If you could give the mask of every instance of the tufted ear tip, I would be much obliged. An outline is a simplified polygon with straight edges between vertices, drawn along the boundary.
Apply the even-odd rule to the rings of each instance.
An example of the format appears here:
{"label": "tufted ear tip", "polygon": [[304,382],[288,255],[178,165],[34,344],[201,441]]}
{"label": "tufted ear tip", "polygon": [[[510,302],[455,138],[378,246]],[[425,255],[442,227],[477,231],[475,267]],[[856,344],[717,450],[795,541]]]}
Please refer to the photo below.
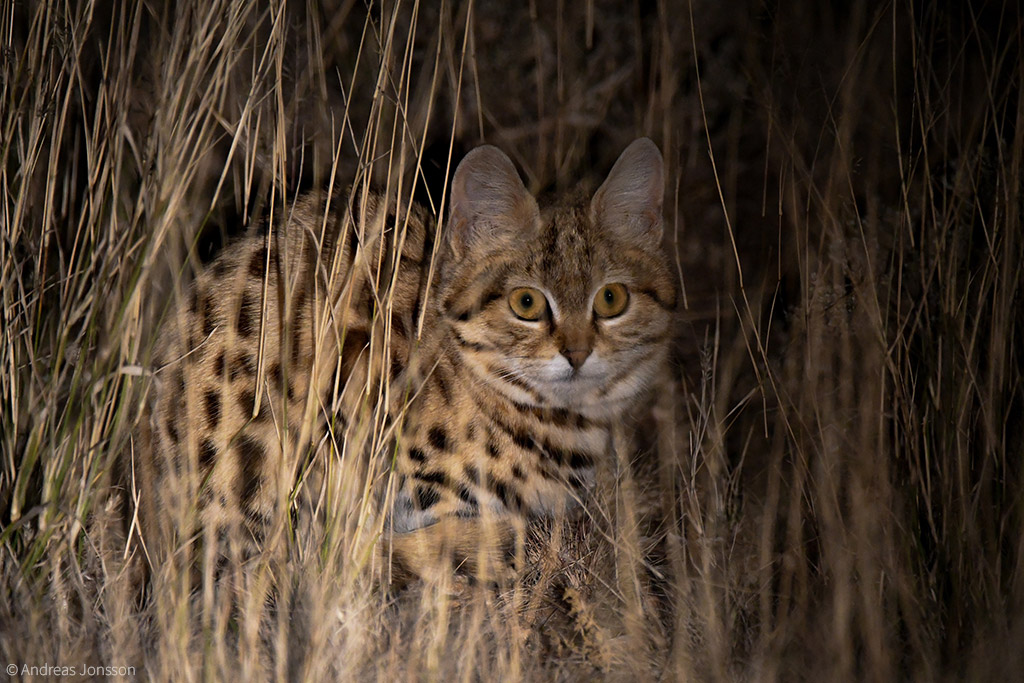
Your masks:
{"label": "tufted ear tip", "polygon": [[469,152],[459,164],[453,177],[449,206],[449,233],[452,244],[459,253],[484,239],[499,240],[525,228],[539,216],[536,203],[525,187],[513,163],[501,150],[491,145],[482,145]]}
{"label": "tufted ear tip", "polygon": [[643,136],[631,143],[622,153],[612,168],[606,180],[594,195],[591,205],[592,219],[606,229],[621,232],[628,238],[661,238],[664,191],[664,164],[661,152],[652,140]]}

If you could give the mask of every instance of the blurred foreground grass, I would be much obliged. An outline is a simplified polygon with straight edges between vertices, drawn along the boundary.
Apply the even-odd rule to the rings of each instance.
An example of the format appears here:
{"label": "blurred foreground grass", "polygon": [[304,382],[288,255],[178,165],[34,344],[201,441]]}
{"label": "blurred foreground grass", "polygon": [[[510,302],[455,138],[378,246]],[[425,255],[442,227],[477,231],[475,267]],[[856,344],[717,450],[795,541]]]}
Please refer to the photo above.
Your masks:
{"label": "blurred foreground grass", "polygon": [[[695,2],[417,3],[198,1],[8,2],[0,4],[0,396],[0,663],[128,665],[153,678],[581,678],[595,675],[737,680],[1010,680],[1024,665],[1024,528],[1021,341],[1022,75],[1020,10],[1013,2],[784,4]],[[622,148],[637,135],[653,136],[665,154],[669,180],[666,219],[685,294],[672,389],[660,398],[640,453],[622,452],[584,519],[541,532],[531,551],[534,569],[510,594],[461,596],[431,585],[382,591],[374,569],[341,556],[299,557],[277,569],[278,600],[215,615],[182,584],[158,597],[133,591],[120,515],[133,493],[118,486],[145,392],[155,325],[176,290],[231,237],[329,179],[398,183],[437,212],[446,178],[464,152],[485,140],[509,152],[534,192],[560,190],[604,173]]]}

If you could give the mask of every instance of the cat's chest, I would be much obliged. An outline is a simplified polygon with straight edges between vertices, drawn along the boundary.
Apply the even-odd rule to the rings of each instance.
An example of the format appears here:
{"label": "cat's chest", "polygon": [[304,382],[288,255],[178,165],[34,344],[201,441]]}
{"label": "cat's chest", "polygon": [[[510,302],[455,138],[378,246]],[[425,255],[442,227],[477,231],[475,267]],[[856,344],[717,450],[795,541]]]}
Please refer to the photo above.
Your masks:
{"label": "cat's chest", "polygon": [[567,410],[517,404],[485,387],[442,369],[434,381],[428,381],[416,413],[412,416],[399,444],[398,470],[402,481],[398,500],[417,521],[413,526],[423,526],[448,515],[469,516],[488,510],[501,514],[531,516],[555,513],[576,504],[593,480],[594,465],[608,450],[608,426]]}

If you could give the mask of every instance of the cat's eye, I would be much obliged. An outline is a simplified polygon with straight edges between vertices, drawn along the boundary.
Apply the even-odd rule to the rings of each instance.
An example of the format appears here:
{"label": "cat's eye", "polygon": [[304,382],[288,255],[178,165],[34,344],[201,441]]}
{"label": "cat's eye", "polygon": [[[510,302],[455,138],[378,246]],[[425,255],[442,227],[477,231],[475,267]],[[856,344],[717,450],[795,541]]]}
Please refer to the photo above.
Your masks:
{"label": "cat's eye", "polygon": [[539,320],[547,308],[547,303],[543,293],[536,289],[527,287],[513,289],[509,296],[510,307],[515,315],[524,320],[533,321]]}
{"label": "cat's eye", "polygon": [[621,314],[625,309],[629,300],[629,295],[628,291],[624,285],[619,283],[610,283],[602,287],[597,293],[595,297],[593,307],[596,314],[601,317],[613,317]]}

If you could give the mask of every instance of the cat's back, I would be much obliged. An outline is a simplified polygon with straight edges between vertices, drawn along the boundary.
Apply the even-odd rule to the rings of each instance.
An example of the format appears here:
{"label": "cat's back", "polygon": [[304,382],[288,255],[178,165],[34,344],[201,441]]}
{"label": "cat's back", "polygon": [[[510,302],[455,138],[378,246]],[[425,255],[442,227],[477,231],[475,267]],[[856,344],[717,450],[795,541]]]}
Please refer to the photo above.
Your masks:
{"label": "cat's back", "polygon": [[139,473],[147,496],[142,502],[145,531],[177,546],[194,526],[246,530],[242,538],[268,526],[275,510],[287,504],[295,474],[325,431],[341,436],[374,377],[383,371],[400,373],[408,360],[422,318],[433,244],[433,223],[427,211],[415,204],[400,205],[377,192],[359,190],[352,192],[312,192],[225,247],[168,309],[156,336],[154,389],[146,420]]}

